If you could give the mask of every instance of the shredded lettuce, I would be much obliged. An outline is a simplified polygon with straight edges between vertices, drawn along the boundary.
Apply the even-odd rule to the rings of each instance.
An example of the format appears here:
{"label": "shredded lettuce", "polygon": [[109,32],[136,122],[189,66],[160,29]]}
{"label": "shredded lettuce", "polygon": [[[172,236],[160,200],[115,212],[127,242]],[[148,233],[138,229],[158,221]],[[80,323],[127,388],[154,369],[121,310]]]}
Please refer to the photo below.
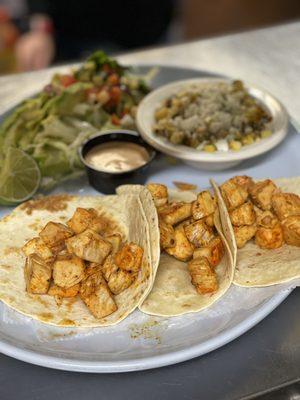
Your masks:
{"label": "shredded lettuce", "polygon": [[[78,155],[78,149],[85,140],[101,131],[109,129],[115,129],[121,126],[114,123],[116,121],[134,122],[133,117],[124,118],[124,110],[132,110],[149,90],[148,76],[141,77],[131,74],[129,69],[124,67],[101,51],[97,51],[89,57],[83,65],[67,77],[70,83],[64,84],[62,78],[66,77],[56,73],[47,87],[35,96],[24,101],[11,112],[0,124],[0,170],[7,149],[11,146],[20,148],[33,157],[37,162],[42,175],[42,187],[49,188],[65,180],[81,174],[83,167]],[[104,106],[99,102],[87,101],[87,94],[91,90],[106,88],[111,89],[107,84],[107,80],[111,74],[118,77],[121,90],[121,96],[114,108]],[[117,118],[113,118],[114,114]]]}

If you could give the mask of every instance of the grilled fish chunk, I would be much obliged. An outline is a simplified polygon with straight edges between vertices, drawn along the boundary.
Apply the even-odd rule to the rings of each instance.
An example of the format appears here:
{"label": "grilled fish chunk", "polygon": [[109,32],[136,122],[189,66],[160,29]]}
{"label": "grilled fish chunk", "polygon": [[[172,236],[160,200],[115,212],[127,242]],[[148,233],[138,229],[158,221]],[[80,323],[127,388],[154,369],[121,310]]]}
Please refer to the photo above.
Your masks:
{"label": "grilled fish chunk", "polygon": [[136,273],[134,273],[120,269],[114,261],[113,256],[109,255],[106,259],[102,267],[101,266],[101,271],[104,277],[107,282],[110,289],[113,294],[118,294],[125,290],[132,284],[136,277]]}
{"label": "grilled fish chunk", "polygon": [[30,256],[29,255],[34,253],[36,254],[43,259],[46,260],[48,259],[51,260],[53,256],[53,254],[50,248],[46,246],[46,245],[43,241],[43,240],[38,237],[36,237],[25,243],[25,244],[22,248],[23,251],[26,256]]}
{"label": "grilled fish chunk", "polygon": [[256,219],[256,214],[254,210],[254,208],[251,202],[246,202],[233,210],[229,213],[230,215],[230,219],[232,223],[234,226],[251,225],[255,223]]}
{"label": "grilled fish chunk", "polygon": [[120,247],[122,242],[122,238],[120,234],[116,233],[117,234],[108,235],[110,236],[105,236],[105,240],[111,244],[112,245],[112,249],[111,254],[116,254]]}
{"label": "grilled fish chunk", "polygon": [[193,254],[194,248],[194,247],[189,241],[186,236],[185,231],[183,226],[180,226],[176,227],[174,232],[175,234],[174,238],[175,242],[174,246],[166,248],[165,251],[170,255],[181,261],[186,261],[190,260]]}
{"label": "grilled fish chunk", "polygon": [[296,215],[300,215],[300,198],[297,194],[289,193],[277,193],[272,196],[272,202],[271,200],[273,210],[279,219],[282,220],[290,216]]}
{"label": "grilled fish chunk", "polygon": [[214,271],[210,266],[208,261],[206,257],[199,257],[192,260],[188,263],[188,269],[190,273],[191,277],[191,281],[194,286],[199,294],[203,294],[212,293],[216,292],[218,288],[218,284],[216,275]]}
{"label": "grilled fish chunk", "polygon": [[73,236],[74,234],[72,230],[63,224],[50,221],[45,226],[42,230],[39,235],[40,237],[46,245],[52,249],[54,248],[57,252],[58,250],[64,247],[64,241],[69,238]]}
{"label": "grilled fish chunk", "polygon": [[267,210],[264,211],[259,209],[260,208],[255,207],[257,225],[266,228],[271,228],[275,227],[278,223],[279,222],[278,219],[271,211]]}
{"label": "grilled fish chunk", "polygon": [[80,288],[80,284],[79,283],[67,288],[61,287],[57,285],[54,284],[50,285],[50,287],[47,294],[52,296],[56,296],[64,298],[75,297],[78,293]]}
{"label": "grilled fish chunk", "polygon": [[246,226],[234,227],[234,231],[237,247],[240,248],[244,247],[247,242],[254,237],[257,229],[256,223],[252,225]]}
{"label": "grilled fish chunk", "polygon": [[116,264],[112,255],[109,255],[105,260],[105,261],[101,267],[101,271],[106,281],[109,281],[110,276],[118,270],[119,268]]}
{"label": "grilled fish chunk", "polygon": [[150,192],[152,196],[156,207],[160,207],[168,203],[168,190],[166,186],[161,184],[151,183],[150,183],[146,185],[147,188]]}
{"label": "grilled fish chunk", "polygon": [[36,254],[34,253],[29,255],[26,259],[24,271],[25,280],[26,284],[26,289],[28,293],[37,294],[46,294],[49,288],[51,279],[52,269],[51,263],[46,261]]}
{"label": "grilled fish chunk", "polygon": [[206,225],[210,227],[214,227],[214,214],[212,214],[208,216],[204,219],[204,221],[206,224]]}
{"label": "grilled fish chunk", "polygon": [[249,193],[250,188],[254,185],[254,182],[252,178],[248,176],[244,175],[242,176],[234,176],[234,177],[230,179],[230,181],[239,186],[240,186]]}
{"label": "grilled fish chunk", "polygon": [[198,248],[194,251],[193,255],[193,259],[195,259],[201,257],[206,257],[211,267],[214,268],[219,264],[222,259],[224,255],[224,246],[222,241],[220,237],[218,236],[217,236],[209,242],[209,243],[206,247]]}
{"label": "grilled fish chunk", "polygon": [[174,225],[185,220],[186,219],[191,217],[192,213],[192,205],[193,204],[189,203],[177,202],[179,203],[171,203],[159,208],[158,211],[159,216],[167,223],[173,226]]}
{"label": "grilled fish chunk", "polygon": [[95,262],[101,264],[104,260],[110,253],[112,249],[112,245],[101,236],[97,233],[90,229],[87,230],[70,238],[66,240],[66,245],[69,252],[87,261]]}
{"label": "grilled fish chunk", "polygon": [[198,220],[213,214],[216,208],[216,202],[209,191],[204,191],[200,193],[199,193],[197,197],[197,200],[192,203],[192,215],[195,220]]}
{"label": "grilled fish chunk", "polygon": [[76,234],[78,234],[82,232],[88,228],[91,222],[96,216],[96,211],[93,209],[87,209],[78,207],[69,221],[67,221],[67,224],[72,231]]}
{"label": "grilled fish chunk", "polygon": [[230,211],[237,207],[241,205],[247,200],[248,196],[248,194],[246,190],[241,186],[235,183],[231,180],[228,180],[220,186],[221,193],[225,203],[229,211]]}
{"label": "grilled fish chunk", "polygon": [[290,245],[300,247],[300,215],[293,215],[288,217],[282,221],[282,226],[284,238],[285,242]]}
{"label": "grilled fish chunk", "polygon": [[57,285],[64,288],[68,288],[75,285],[80,282],[85,278],[85,266],[84,261],[80,258],[73,255],[70,254],[66,255],[59,255],[55,261],[53,265],[53,278],[55,285]]}
{"label": "grilled fish chunk", "polygon": [[115,255],[114,260],[116,265],[123,270],[127,271],[138,272],[140,269],[142,264],[142,260],[144,251],[141,247],[136,244],[131,242],[132,243],[125,244]]}
{"label": "grilled fish chunk", "polygon": [[111,274],[107,282],[108,286],[112,293],[116,295],[122,292],[129,287],[130,287],[136,278],[136,274],[119,269],[117,271]]}
{"label": "grilled fish chunk", "polygon": [[[85,275],[86,277],[98,271],[101,271],[102,269],[102,265],[98,263],[90,262],[86,262],[87,264],[85,270]],[[110,257],[109,255],[107,258]]]}
{"label": "grilled fish chunk", "polygon": [[267,228],[259,226],[256,232],[255,237],[255,242],[258,247],[265,249],[275,249],[281,247],[284,243],[283,232],[280,223],[277,223],[274,227],[270,228]]}
{"label": "grilled fish chunk", "polygon": [[175,243],[175,239],[174,238],[175,234],[173,226],[164,222],[164,220],[160,218],[159,220],[160,240],[160,245],[162,250],[168,247],[172,247]]}
{"label": "grilled fish chunk", "polygon": [[199,220],[189,225],[184,228],[186,236],[190,243],[191,243],[196,247],[202,247],[208,245],[209,242],[214,238],[214,234],[212,228],[206,225],[204,221]]}
{"label": "grilled fish chunk", "polygon": [[117,310],[118,308],[112,295],[100,271],[99,271],[89,276],[81,283],[80,292],[80,296],[81,298],[95,318],[102,318],[111,314]]}
{"label": "grilled fish chunk", "polygon": [[266,180],[262,181],[261,181],[254,184],[250,189],[250,195],[254,204],[258,207],[263,210],[270,210],[271,208],[271,200],[274,193],[278,190],[275,184],[269,179]]}

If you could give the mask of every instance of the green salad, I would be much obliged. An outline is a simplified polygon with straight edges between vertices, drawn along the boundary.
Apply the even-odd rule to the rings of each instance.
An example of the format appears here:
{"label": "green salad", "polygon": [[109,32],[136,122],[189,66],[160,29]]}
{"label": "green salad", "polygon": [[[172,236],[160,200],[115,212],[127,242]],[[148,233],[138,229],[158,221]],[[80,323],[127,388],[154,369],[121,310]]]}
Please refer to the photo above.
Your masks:
{"label": "green salad", "polygon": [[[50,82],[42,91],[32,98],[26,100],[13,110],[11,114],[4,119],[0,126],[0,176],[4,173],[6,156],[9,149],[14,148],[21,150],[31,157],[36,163],[41,175],[40,186],[44,188],[48,188],[66,179],[79,175],[83,167],[78,156],[78,148],[86,139],[102,130],[121,128],[134,128],[136,107],[141,100],[150,90],[148,83],[151,76],[138,76],[133,74],[130,68],[124,67],[101,51],[97,51],[84,62],[81,67],[66,74],[55,74]],[[0,184],[0,202],[1,200],[1,182]]]}

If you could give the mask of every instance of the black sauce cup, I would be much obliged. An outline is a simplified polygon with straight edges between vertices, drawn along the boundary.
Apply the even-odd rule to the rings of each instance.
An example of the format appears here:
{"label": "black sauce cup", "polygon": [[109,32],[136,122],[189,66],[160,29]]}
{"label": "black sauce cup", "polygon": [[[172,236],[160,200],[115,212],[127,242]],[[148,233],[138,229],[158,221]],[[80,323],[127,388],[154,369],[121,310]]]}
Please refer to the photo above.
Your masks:
{"label": "black sauce cup", "polygon": [[[79,149],[79,155],[86,169],[89,182],[97,191],[107,194],[113,194],[118,186],[125,184],[144,184],[148,176],[150,166],[156,155],[156,151],[141,138],[137,132],[129,130],[121,130],[102,132],[98,135],[91,138],[84,143]],[[137,144],[146,149],[149,155],[149,159],[146,164],[128,171],[122,172],[109,172],[96,169],[87,163],[85,157],[92,148],[103,143],[114,142],[114,141],[121,142],[128,142]]]}

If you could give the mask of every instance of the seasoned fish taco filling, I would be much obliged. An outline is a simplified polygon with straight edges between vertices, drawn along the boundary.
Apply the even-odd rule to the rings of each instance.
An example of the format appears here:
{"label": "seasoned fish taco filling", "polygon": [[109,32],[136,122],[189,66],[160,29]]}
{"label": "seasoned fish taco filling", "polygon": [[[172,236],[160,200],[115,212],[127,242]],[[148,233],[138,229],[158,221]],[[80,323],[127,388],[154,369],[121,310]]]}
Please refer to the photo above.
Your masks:
{"label": "seasoned fish taco filling", "polygon": [[142,265],[143,249],[135,243],[122,243],[121,234],[105,235],[106,221],[98,215],[96,210],[92,208],[87,209],[78,207],[66,225],[51,221],[46,224],[37,237],[29,240],[23,247],[23,251],[26,256],[24,272],[27,292],[33,294],[45,294],[56,297],[57,304],[61,304],[61,298],[67,298],[79,296],[95,318],[104,318],[116,311],[118,307],[113,296],[120,293],[132,285]]}
{"label": "seasoned fish taco filling", "polygon": [[193,202],[170,202],[168,198],[168,190],[166,186],[161,184],[151,183],[146,186],[151,193],[156,206],[159,218],[160,240],[161,250],[180,261],[187,262],[187,268],[191,278],[191,282],[199,294],[214,293],[218,290],[218,281],[215,269],[220,262],[224,254],[224,248],[223,243],[213,225],[207,223],[207,219],[214,216],[217,206],[216,200],[209,191],[201,191]]}
{"label": "seasoned fish taco filling", "polygon": [[255,182],[252,178],[245,176],[235,176],[221,185],[218,195],[222,197],[225,206],[221,211],[224,217],[223,224],[229,233],[226,235],[233,244],[231,249],[234,259],[237,255],[234,283],[241,286],[256,287],[273,285],[289,281],[300,277],[300,178],[286,178],[275,180],[267,179]]}

